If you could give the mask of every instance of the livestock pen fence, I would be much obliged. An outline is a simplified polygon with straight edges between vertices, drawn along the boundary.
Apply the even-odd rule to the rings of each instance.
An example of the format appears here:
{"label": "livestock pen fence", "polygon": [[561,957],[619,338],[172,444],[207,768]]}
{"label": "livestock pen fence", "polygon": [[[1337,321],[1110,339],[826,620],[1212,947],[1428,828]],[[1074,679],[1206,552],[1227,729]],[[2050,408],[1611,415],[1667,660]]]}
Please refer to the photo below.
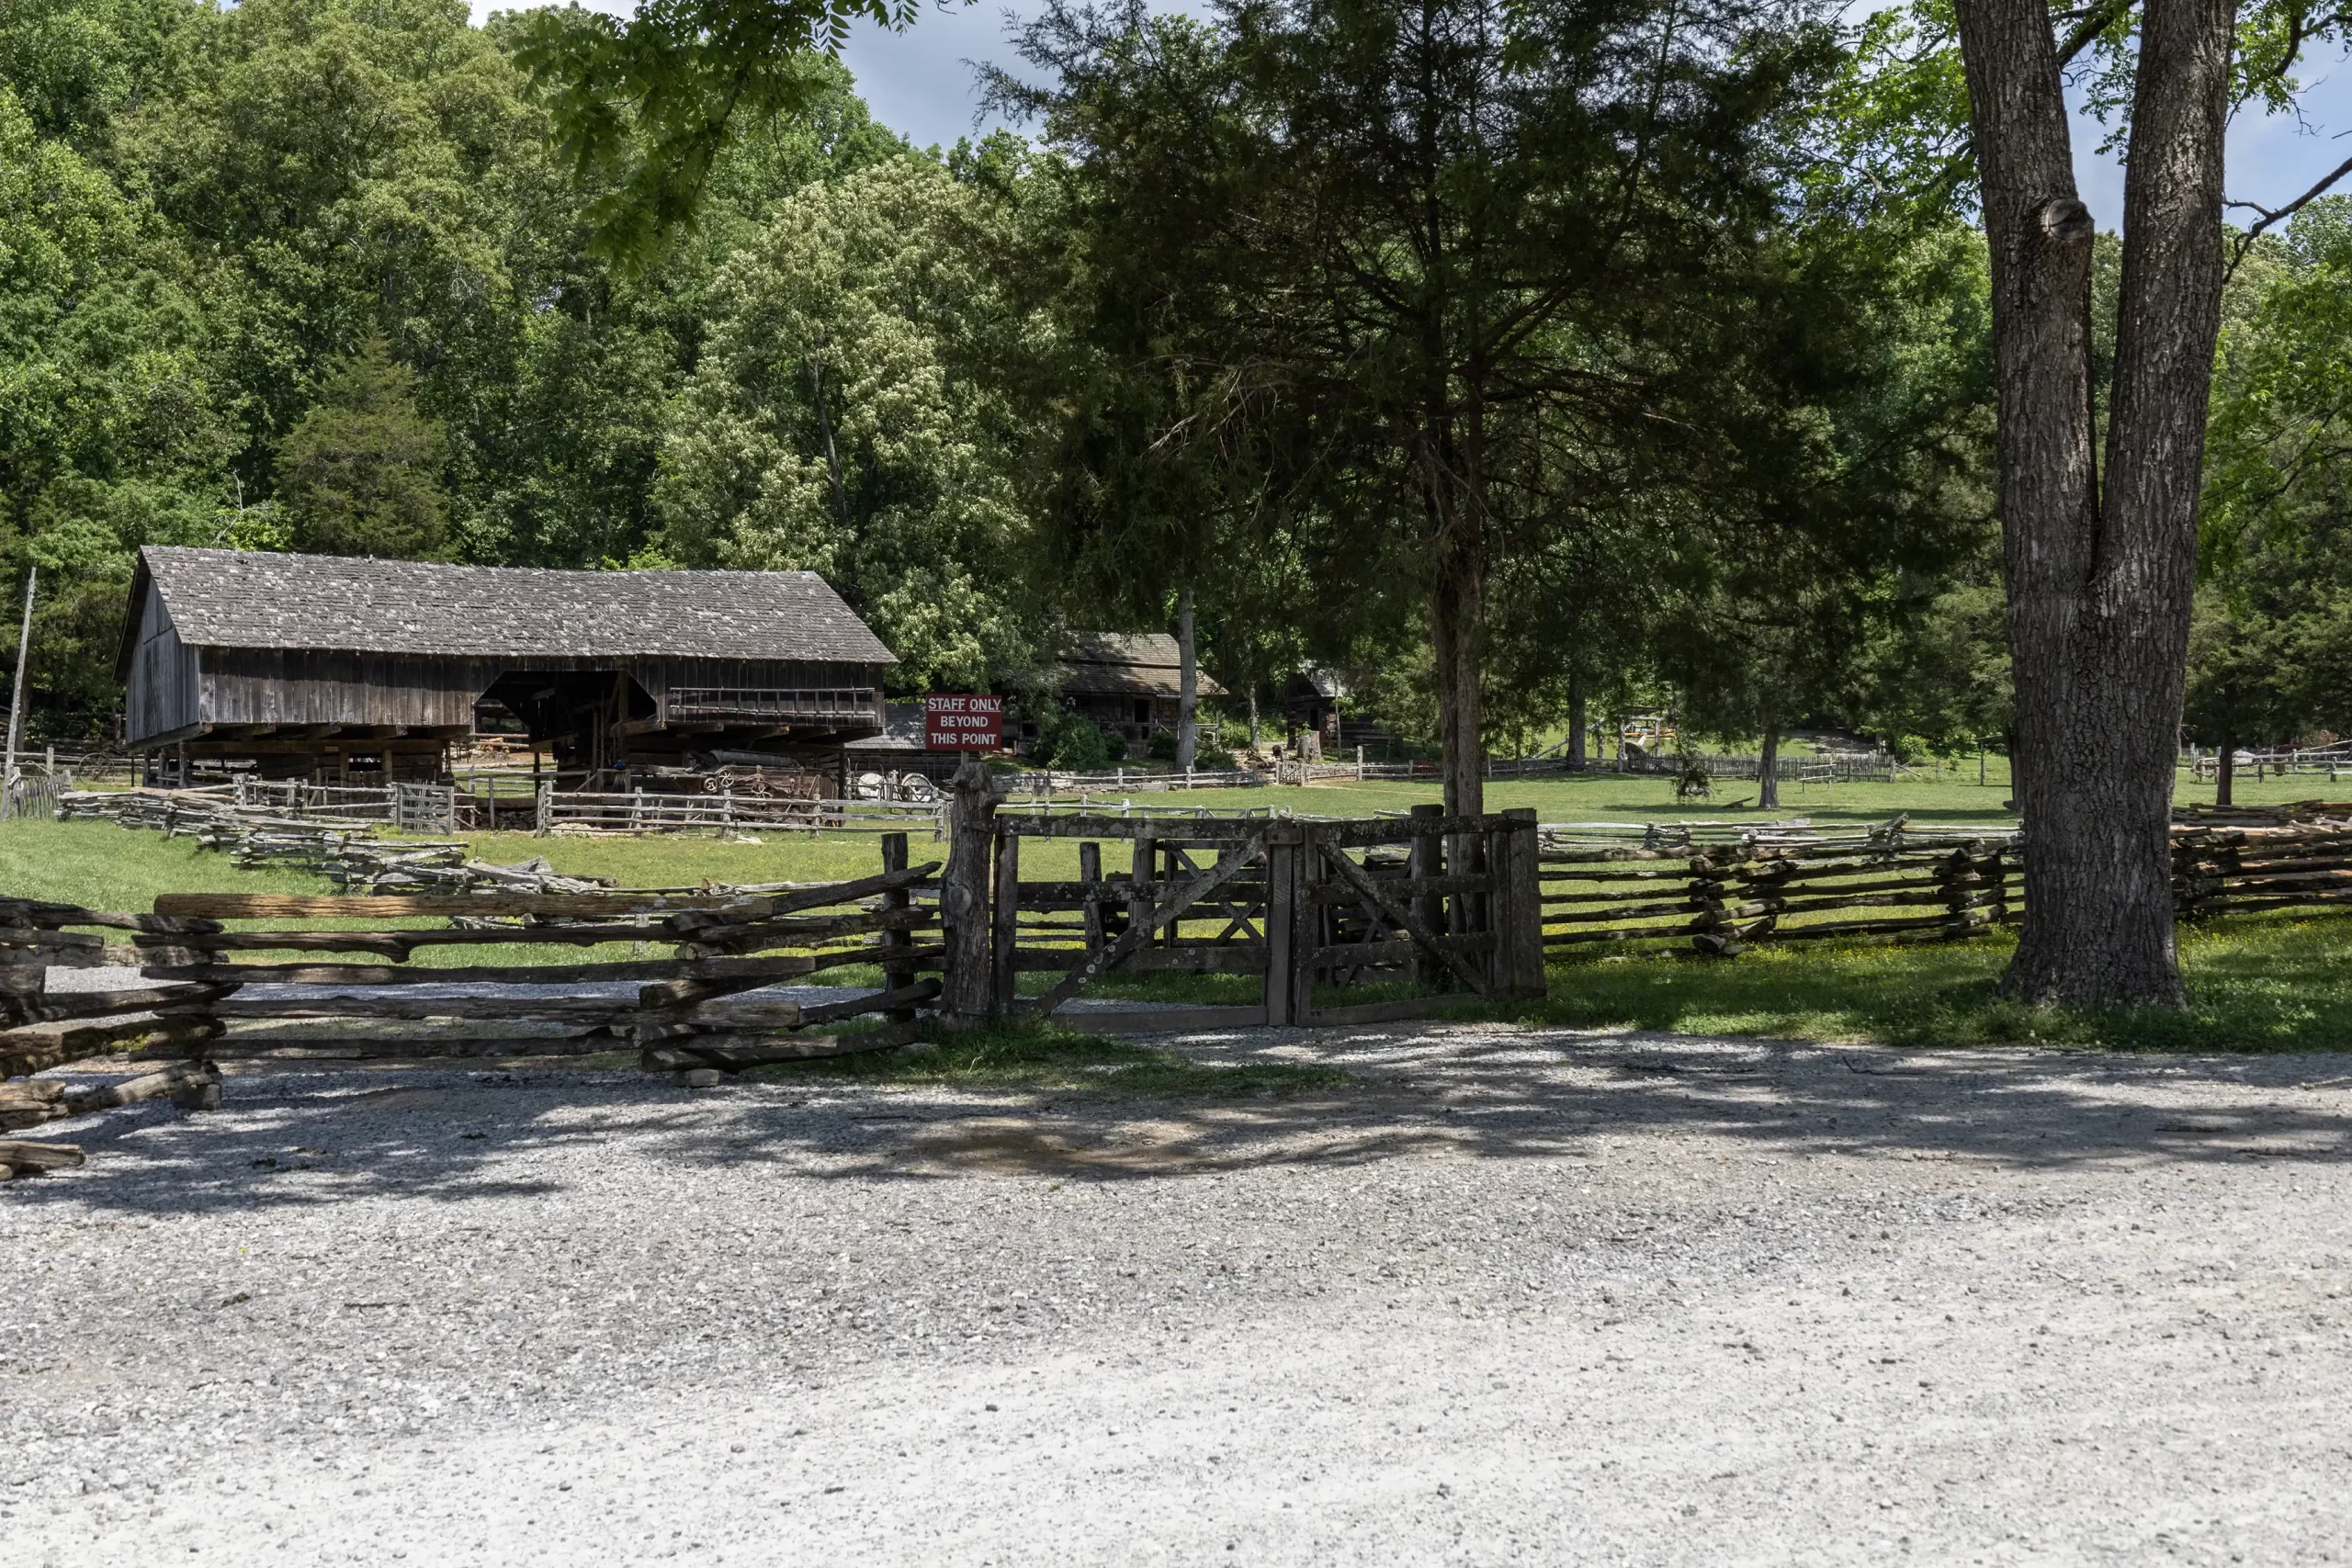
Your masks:
{"label": "livestock pen fence", "polygon": [[[956,999],[967,1010],[1044,1017],[1108,975],[1230,974],[1257,981],[1255,1001],[1146,1015],[1161,1027],[1335,1023],[1413,1015],[1447,998],[1523,998],[1544,994],[1532,811],[1454,818],[1432,808],[1406,819],[1310,820],[1293,818],[1114,818],[1003,808],[963,795],[944,902],[950,909],[989,910],[985,954],[975,935]],[[1075,839],[1080,871],[1076,879],[1023,880],[1023,844]],[[1412,993],[1350,1002],[1350,988],[1382,982]],[[1034,974],[1056,976],[1041,993],[1024,994],[1023,979]],[[1127,862],[1124,871],[1104,866],[1106,848]]]}

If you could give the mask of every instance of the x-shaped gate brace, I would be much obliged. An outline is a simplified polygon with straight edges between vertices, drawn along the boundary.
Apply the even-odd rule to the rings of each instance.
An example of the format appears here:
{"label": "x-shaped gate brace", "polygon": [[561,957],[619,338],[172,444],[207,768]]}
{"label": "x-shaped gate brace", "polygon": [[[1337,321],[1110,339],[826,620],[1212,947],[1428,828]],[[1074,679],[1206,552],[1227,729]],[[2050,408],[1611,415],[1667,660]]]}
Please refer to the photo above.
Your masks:
{"label": "x-shaped gate brace", "polygon": [[[1254,919],[1262,918],[1263,904],[1244,899],[1238,903],[1229,898],[1219,897],[1212,903],[1204,898],[1202,902],[1213,914],[1226,916],[1229,922],[1215,941],[1221,942],[1233,940],[1238,932],[1247,940],[1263,940],[1263,933],[1251,923]],[[1167,843],[1162,846],[1164,852],[1182,865],[1170,864],[1170,871],[1171,878],[1179,869],[1199,876],[1204,871],[1182,844]]]}
{"label": "x-shaped gate brace", "polygon": [[1091,955],[1080,966],[1069,972],[1059,983],[1026,1006],[1035,1017],[1047,1017],[1088,984],[1134,953],[1167,923],[1240,874],[1265,850],[1265,835],[1261,831],[1228,850],[1217,863],[1154,908],[1144,922],[1133,923],[1118,940]]}
{"label": "x-shaped gate brace", "polygon": [[1475,994],[1485,996],[1490,989],[1487,976],[1447,945],[1406,905],[1396,901],[1338,847],[1317,844],[1325,863],[1339,873],[1362,897],[1373,903],[1395,927],[1404,931],[1419,947],[1446,964]]}

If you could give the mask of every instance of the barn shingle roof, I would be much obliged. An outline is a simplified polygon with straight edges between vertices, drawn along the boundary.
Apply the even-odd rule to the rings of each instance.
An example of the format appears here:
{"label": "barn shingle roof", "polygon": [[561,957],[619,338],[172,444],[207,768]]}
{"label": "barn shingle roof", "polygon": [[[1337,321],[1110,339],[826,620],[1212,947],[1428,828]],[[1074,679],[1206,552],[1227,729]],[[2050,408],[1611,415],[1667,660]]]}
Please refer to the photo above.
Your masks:
{"label": "barn shingle roof", "polygon": [[225,549],[149,547],[141,551],[141,570],[156,586],[182,640],[196,646],[515,657],[673,657],[888,664],[896,658],[818,573],[806,571],[652,570],[594,571],[469,566]]}

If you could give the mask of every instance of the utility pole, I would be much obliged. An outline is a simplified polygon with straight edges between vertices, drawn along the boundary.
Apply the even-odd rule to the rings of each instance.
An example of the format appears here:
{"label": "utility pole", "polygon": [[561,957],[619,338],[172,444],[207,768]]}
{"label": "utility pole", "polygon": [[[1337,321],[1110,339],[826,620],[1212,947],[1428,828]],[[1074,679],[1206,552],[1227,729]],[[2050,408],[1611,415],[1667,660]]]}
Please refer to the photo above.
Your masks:
{"label": "utility pole", "polygon": [[28,567],[17,659],[14,678],[12,702],[6,735],[5,771],[0,776],[6,788],[13,789],[17,780],[17,754],[21,739],[26,677],[38,567]]}

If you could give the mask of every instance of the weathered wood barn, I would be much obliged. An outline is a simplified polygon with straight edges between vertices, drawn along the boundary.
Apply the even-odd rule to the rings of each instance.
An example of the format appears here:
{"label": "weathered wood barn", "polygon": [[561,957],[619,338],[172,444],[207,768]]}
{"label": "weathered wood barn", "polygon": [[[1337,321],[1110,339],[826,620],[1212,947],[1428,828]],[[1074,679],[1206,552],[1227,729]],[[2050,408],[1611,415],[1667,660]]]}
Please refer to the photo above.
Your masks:
{"label": "weathered wood barn", "polygon": [[485,728],[520,730],[552,750],[564,785],[609,789],[645,768],[684,765],[692,754],[730,750],[777,758],[838,778],[845,741],[882,732],[882,682],[895,657],[817,573],[786,571],[576,571],[481,567],[230,550],[148,547],[139,558],[118,666],[126,692],[126,737],[165,777],[231,769],[331,784],[434,779],[447,773],[448,747]]}

